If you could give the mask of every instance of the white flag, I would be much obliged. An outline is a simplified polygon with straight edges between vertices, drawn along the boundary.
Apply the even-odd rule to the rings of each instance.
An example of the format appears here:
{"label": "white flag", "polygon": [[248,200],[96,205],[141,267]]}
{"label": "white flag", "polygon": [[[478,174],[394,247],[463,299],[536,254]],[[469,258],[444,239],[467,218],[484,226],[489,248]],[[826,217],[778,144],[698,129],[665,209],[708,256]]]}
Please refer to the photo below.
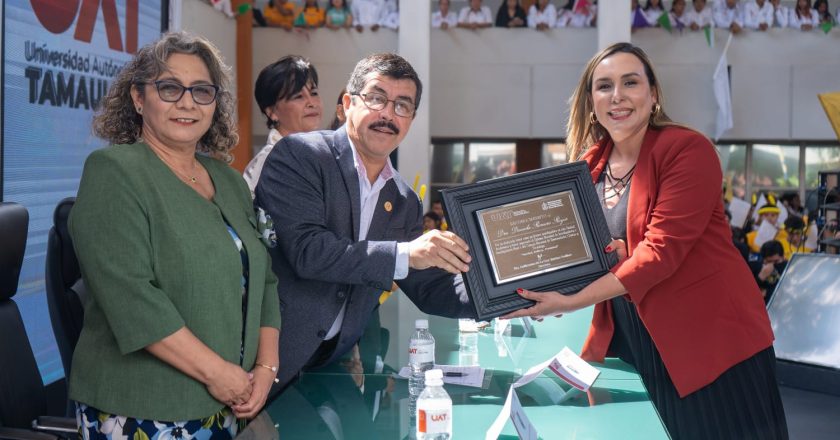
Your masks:
{"label": "white flag", "polygon": [[727,52],[732,40],[732,34],[730,33],[714,73],[713,76],[713,88],[718,108],[716,120],[715,133],[715,140],[718,140],[725,132],[733,127],[733,121],[730,90],[730,81],[728,69]]}

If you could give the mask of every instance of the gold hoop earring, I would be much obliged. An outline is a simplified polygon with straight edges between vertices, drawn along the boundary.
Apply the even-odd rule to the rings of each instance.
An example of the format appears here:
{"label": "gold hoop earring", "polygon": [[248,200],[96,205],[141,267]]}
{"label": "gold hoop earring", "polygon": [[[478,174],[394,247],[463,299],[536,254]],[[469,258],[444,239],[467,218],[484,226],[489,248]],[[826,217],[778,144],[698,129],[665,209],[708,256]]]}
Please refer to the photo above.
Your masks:
{"label": "gold hoop earring", "polygon": [[598,122],[594,112],[590,112],[589,119],[590,124],[593,125],[597,124]]}
{"label": "gold hoop earring", "polygon": [[659,103],[655,103],[654,107],[653,108],[652,113],[654,116],[659,114],[661,110],[661,106]]}

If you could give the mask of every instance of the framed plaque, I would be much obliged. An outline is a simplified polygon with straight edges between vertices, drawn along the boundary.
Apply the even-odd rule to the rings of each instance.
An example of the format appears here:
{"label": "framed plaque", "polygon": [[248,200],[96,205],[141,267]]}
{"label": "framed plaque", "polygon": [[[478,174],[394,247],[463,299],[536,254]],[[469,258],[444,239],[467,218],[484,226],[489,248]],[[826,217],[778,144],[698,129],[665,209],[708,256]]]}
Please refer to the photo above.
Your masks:
{"label": "framed plaque", "polygon": [[603,250],[612,239],[587,166],[584,162],[576,162],[443,190],[442,195],[449,228],[468,243],[473,260],[469,271],[463,274],[468,293],[475,306],[479,320],[485,320],[533,305],[527,300],[516,293],[517,288],[539,291],[557,291],[564,294],[573,294],[604,274],[618,261],[615,253],[606,254]]}

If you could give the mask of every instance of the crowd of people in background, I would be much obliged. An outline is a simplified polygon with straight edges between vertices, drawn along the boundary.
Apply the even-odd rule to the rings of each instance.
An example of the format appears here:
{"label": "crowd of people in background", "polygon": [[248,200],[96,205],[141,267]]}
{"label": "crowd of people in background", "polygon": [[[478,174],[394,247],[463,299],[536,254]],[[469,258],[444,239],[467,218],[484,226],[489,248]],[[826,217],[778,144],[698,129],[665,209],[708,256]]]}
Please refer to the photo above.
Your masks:
{"label": "crowd of people in background", "polygon": [[[815,220],[815,213],[808,213],[801,201],[799,194],[795,192],[790,192],[781,195],[777,201],[773,193],[767,193],[758,201],[753,202],[753,215],[746,220],[743,227],[731,226],[734,245],[738,248],[750,267],[758,285],[764,295],[765,302],[769,302],[780,278],[792,256],[797,253],[810,253],[818,251],[817,239],[836,238],[838,234],[836,224],[826,224],[821,229]],[[766,231],[773,232],[773,237],[769,236]]]}
{"label": "crowd of people in background", "polygon": [[[840,7],[833,15],[827,0],[796,0],[794,7],[783,6],[781,0],[704,0],[673,0],[667,1],[659,0],[631,1],[631,28],[662,27],[669,29],[699,31],[706,28],[723,28],[739,34],[744,29],[763,31],[772,28],[792,28],[807,31],[820,28],[827,32],[840,21]],[[499,4],[495,18],[488,0],[470,0],[458,11],[451,10],[451,0],[438,0],[431,21],[432,27],[441,29],[460,28],[475,30],[488,27],[546,29],[557,28],[580,28],[597,26],[598,0],[495,0]],[[367,30],[376,31],[380,28],[399,30],[399,0],[270,0],[262,9],[254,8],[255,24],[259,26],[273,26],[287,29],[312,29],[324,27],[334,30],[352,28],[359,32]]]}

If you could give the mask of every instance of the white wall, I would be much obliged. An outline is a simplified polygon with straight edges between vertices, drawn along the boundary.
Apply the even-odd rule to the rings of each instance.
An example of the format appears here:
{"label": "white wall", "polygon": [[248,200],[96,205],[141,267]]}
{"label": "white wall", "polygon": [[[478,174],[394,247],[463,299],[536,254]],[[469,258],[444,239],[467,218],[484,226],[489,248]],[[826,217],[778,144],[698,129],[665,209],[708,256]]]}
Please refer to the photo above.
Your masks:
{"label": "white wall", "polygon": [[[425,88],[424,105],[430,105],[431,136],[436,137],[500,138],[560,138],[565,136],[568,100],[585,63],[597,51],[597,29],[556,29],[546,32],[523,29],[488,29],[476,32],[457,29],[448,31],[433,31],[431,37],[431,81]],[[734,127],[723,137],[727,139],[810,140],[835,140],[835,136],[817,100],[816,93],[840,90],[840,29],[827,34],[784,29],[764,33],[748,32],[733,39],[728,58],[732,74]],[[712,75],[728,34],[720,29],[716,33],[716,47],[708,48],[702,33],[690,32],[669,34],[662,29],[641,29],[632,34],[633,42],[645,49],[653,60],[664,90],[666,110],[676,119],[694,126],[708,134],[713,132],[716,105],[712,92]],[[283,55],[294,53],[309,57],[318,68],[324,102],[332,104],[358,58],[375,51],[397,50],[397,34],[392,31],[366,32],[317,30],[307,37],[277,29],[262,28],[254,31],[254,76],[264,66]],[[261,139],[265,134],[264,122],[260,119],[254,125]],[[325,125],[332,118],[332,111],[325,113]],[[255,108],[255,119],[262,116]]]}

